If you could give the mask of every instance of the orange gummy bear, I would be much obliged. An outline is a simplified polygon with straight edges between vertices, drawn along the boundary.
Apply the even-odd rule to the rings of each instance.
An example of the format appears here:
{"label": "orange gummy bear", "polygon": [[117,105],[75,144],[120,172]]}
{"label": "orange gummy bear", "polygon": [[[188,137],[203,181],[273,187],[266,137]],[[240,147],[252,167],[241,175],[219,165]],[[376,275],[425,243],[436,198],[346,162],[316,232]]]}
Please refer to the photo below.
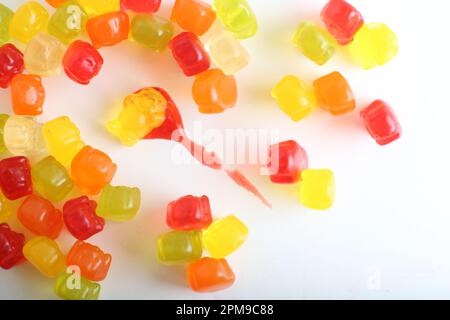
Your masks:
{"label": "orange gummy bear", "polygon": [[11,85],[11,93],[13,110],[16,115],[26,115],[33,116],[42,114],[44,101],[45,101],[46,93],[40,76],[27,74],[18,74],[13,79]]}
{"label": "orange gummy bear", "polygon": [[199,36],[205,34],[210,28],[216,19],[216,13],[209,4],[202,1],[196,0],[176,0],[173,8],[171,16],[171,20],[175,22],[182,28],[187,31],[194,33]]}

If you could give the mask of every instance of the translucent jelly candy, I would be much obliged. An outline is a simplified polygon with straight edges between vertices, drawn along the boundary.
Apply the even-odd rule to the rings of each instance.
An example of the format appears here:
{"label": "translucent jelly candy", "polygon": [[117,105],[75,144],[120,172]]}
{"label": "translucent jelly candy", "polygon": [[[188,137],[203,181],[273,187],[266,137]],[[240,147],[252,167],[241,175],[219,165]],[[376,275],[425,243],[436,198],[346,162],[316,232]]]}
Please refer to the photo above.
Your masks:
{"label": "translucent jelly candy", "polygon": [[77,0],[78,2],[82,7],[88,15],[99,15],[110,12],[119,10],[120,8],[120,0]]}
{"label": "translucent jelly candy", "polygon": [[212,214],[209,200],[207,196],[198,197],[192,196],[186,196],[170,203],[167,208],[167,225],[174,230],[187,231],[202,230],[209,226],[212,222]]}
{"label": "translucent jelly candy", "polygon": [[99,48],[107,46],[112,46],[124,40],[128,39],[128,35],[130,27],[129,16],[123,11],[118,11],[114,12],[110,12],[91,18],[87,21],[86,28],[92,43],[94,47]]}
{"label": "translucent jelly candy", "polygon": [[130,10],[139,13],[154,13],[158,11],[160,7],[161,3],[161,0],[121,0],[121,9],[125,11]]}
{"label": "translucent jelly candy", "polygon": [[24,69],[24,61],[23,54],[12,44],[8,43],[0,47],[0,88],[7,88],[10,84],[15,75],[22,73]]}
{"label": "translucent jelly candy", "polygon": [[66,0],[46,0],[46,2],[50,5],[55,8],[58,8],[66,2]]}
{"label": "translucent jelly candy", "polygon": [[301,179],[301,173],[308,168],[309,164],[308,156],[305,150],[295,141],[291,140],[269,146],[269,160],[268,165],[271,171],[270,179],[273,183],[284,184],[291,184],[299,182]]}
{"label": "translucent jelly candy", "polygon": [[397,36],[387,25],[380,23],[370,23],[364,25],[356,35],[354,40],[350,46],[350,51],[354,59],[365,69],[370,69],[377,66],[383,66],[397,55],[399,48]]}
{"label": "translucent jelly candy", "polygon": [[202,247],[201,232],[193,231],[172,231],[159,237],[158,242],[158,260],[162,263],[168,265],[176,265],[183,264],[195,261],[201,258],[203,250]]}
{"label": "translucent jelly candy", "polygon": [[334,115],[341,115],[352,111],[355,109],[356,105],[355,99],[352,91],[346,79],[338,72],[333,72],[314,81],[314,87],[318,103],[322,108]]}
{"label": "translucent jelly candy", "polygon": [[327,63],[332,57],[336,51],[336,47],[333,39],[326,34],[321,28],[313,23],[309,22],[303,22],[299,27],[293,37],[294,45],[299,48],[303,55],[312,61],[319,65],[323,65]]}
{"label": "translucent jelly candy", "polygon": [[71,1],[66,1],[55,11],[51,17],[47,28],[49,33],[64,43],[68,44],[81,34],[85,27],[87,19],[87,15],[79,4],[74,0],[69,0]]}
{"label": "translucent jelly candy", "polygon": [[187,275],[188,273],[188,281],[191,288],[197,292],[212,292],[226,289],[232,286],[235,281],[235,275],[225,259],[203,258],[189,265]]}
{"label": "translucent jelly candy", "polygon": [[224,258],[226,257],[238,249],[245,241],[248,235],[248,228],[236,217],[231,215],[223,219],[216,221],[206,229],[203,234],[203,244],[212,257],[218,259]]}
{"label": "translucent jelly candy", "polygon": [[73,122],[68,117],[64,116],[48,122],[43,125],[43,134],[50,154],[56,158],[62,165],[67,166],[70,164],[74,156],[84,147],[84,143],[81,139],[79,130]]}
{"label": "translucent jelly candy", "polygon": [[0,267],[7,270],[24,261],[24,257],[22,251],[23,247],[25,243],[25,237],[23,234],[12,231],[7,223],[2,223],[0,226]]}
{"label": "translucent jelly candy", "polygon": [[131,26],[131,35],[132,39],[141,44],[157,52],[161,52],[167,48],[169,42],[172,38],[174,31],[172,23],[168,20],[164,18],[155,15],[149,14],[138,14],[133,18]]}
{"label": "translucent jelly candy", "polygon": [[361,111],[361,116],[369,133],[376,141],[380,145],[386,145],[400,138],[402,134],[402,129],[399,121],[394,111],[389,104],[381,100],[377,100]]}
{"label": "translucent jelly candy", "polygon": [[313,111],[317,104],[313,90],[308,87],[306,83],[294,76],[288,75],[279,82],[272,91],[272,97],[276,100],[282,111],[290,117],[294,121],[299,121],[305,118]]}
{"label": "translucent jelly candy", "polygon": [[193,76],[201,73],[209,69],[210,65],[210,59],[199,38],[194,33],[188,32],[183,32],[172,39],[169,44],[169,48],[171,49],[173,56],[183,71],[186,76]]}
{"label": "translucent jelly candy", "polygon": [[62,273],[58,278],[56,282],[55,289],[55,293],[61,298],[65,300],[98,300],[100,293],[101,289],[101,285],[97,283],[88,280],[82,277],[78,279],[79,283],[79,287],[74,285],[69,287],[69,284],[72,284],[71,280],[74,275],[67,273]]}
{"label": "translucent jelly candy", "polygon": [[63,208],[63,216],[65,224],[68,230],[73,236],[79,240],[86,240],[92,236],[102,231],[104,227],[105,223],[104,219],[96,215],[96,202],[83,195],[82,197],[70,200],[71,201],[66,202]]}
{"label": "translucent jelly candy", "polygon": [[82,276],[89,280],[96,281],[101,281],[105,279],[109,270],[112,258],[110,254],[106,254],[98,247],[82,241],[77,241],[73,246],[67,256],[66,262],[67,266],[79,266]]}
{"label": "translucent jelly candy", "polygon": [[36,237],[26,243],[23,249],[23,253],[26,259],[39,271],[45,276],[51,278],[55,278],[60,274],[65,271],[66,267],[65,261],[65,257],[56,241],[45,237]]}
{"label": "translucent jelly candy", "polygon": [[84,193],[90,195],[97,195],[106,184],[110,183],[117,169],[117,165],[113,163],[109,156],[103,152],[86,145],[73,159],[71,165],[71,175],[78,188]]}
{"label": "translucent jelly candy", "polygon": [[219,69],[211,69],[196,76],[192,90],[193,97],[201,113],[209,114],[220,113],[235,106],[237,101],[237,85],[234,76],[230,75],[226,75]]}
{"label": "translucent jelly candy", "polygon": [[200,0],[176,0],[172,10],[171,20],[176,22],[181,28],[185,30],[196,34],[199,36],[203,35],[212,25],[216,19],[216,13],[209,4],[204,2]]}
{"label": "translucent jelly candy", "polygon": [[101,192],[96,213],[100,216],[108,220],[119,222],[123,222],[128,221],[134,218],[138,212],[140,207],[141,197],[140,191],[138,188],[134,188],[121,186],[116,186],[106,185]]}
{"label": "translucent jelly candy", "polygon": [[123,102],[123,108],[118,118],[108,123],[107,127],[110,133],[117,137],[124,145],[131,146],[136,144],[152,130],[159,127],[164,123],[167,106],[167,101],[158,91],[152,88],[147,88],[130,95],[125,98]]}
{"label": "translucent jelly candy", "polygon": [[7,150],[4,140],[4,127],[6,123],[9,118],[9,115],[5,114],[0,114],[0,154],[5,153]]}
{"label": "translucent jelly candy", "polygon": [[42,114],[46,93],[40,76],[27,74],[28,75],[18,74],[13,79],[11,85],[11,89],[12,105],[14,113],[18,115],[38,115]]}
{"label": "translucent jelly candy", "polygon": [[71,179],[66,168],[52,156],[48,156],[33,166],[31,171],[34,190],[44,197],[54,202],[58,202],[62,200],[72,191],[74,184]]}
{"label": "translucent jelly candy", "polygon": [[45,32],[49,18],[49,15],[46,9],[36,1],[29,1],[24,4],[18,8],[13,17],[11,21],[9,30],[11,37],[12,37],[24,43],[28,42],[36,35],[41,32]]}
{"label": "translucent jelly candy", "polygon": [[250,58],[247,49],[241,45],[241,43],[229,32],[225,30],[220,22],[216,22],[202,38],[202,40],[210,55],[211,59],[217,68],[221,69],[224,73],[229,75],[237,73],[239,71],[249,64]]}
{"label": "translucent jelly candy", "polygon": [[10,37],[9,30],[10,23],[14,14],[14,12],[3,4],[0,4],[0,45],[9,41]]}
{"label": "translucent jelly candy", "polygon": [[245,39],[254,36],[258,30],[258,22],[250,6],[246,0],[214,0],[214,8],[216,11],[218,17],[229,31],[233,33],[238,39]]}
{"label": "translucent jelly candy", "polygon": [[24,54],[24,58],[26,69],[28,72],[44,76],[52,76],[58,74],[61,69],[61,63],[66,49],[63,43],[56,38],[46,33],[40,33],[33,38],[28,44]]}
{"label": "translucent jelly candy", "polygon": [[326,4],[321,13],[321,18],[327,27],[328,30],[334,37],[340,45],[345,45],[351,42],[355,35],[364,24],[364,19],[360,12],[347,2],[343,0],[331,0]]}
{"label": "translucent jelly candy", "polygon": [[65,72],[69,78],[78,83],[86,86],[100,71],[104,61],[102,57],[95,47],[88,43],[80,40],[77,40],[70,45],[65,54],[63,60],[63,64]]}
{"label": "translucent jelly candy", "polygon": [[333,172],[329,170],[304,170],[302,173],[302,183],[300,189],[300,200],[303,205],[309,208],[317,210],[327,210],[333,206],[335,195],[335,185]]}
{"label": "translucent jelly candy", "polygon": [[18,156],[20,157],[15,157],[4,159],[0,161],[0,186],[5,197],[10,200],[15,200],[32,194],[33,189],[32,187],[31,170],[29,161],[26,157]]}
{"label": "translucent jelly candy", "polygon": [[44,236],[55,240],[59,235],[63,226],[63,222],[62,213],[54,207],[50,201],[36,195],[31,195],[25,199],[18,209],[17,216],[20,222],[28,229],[38,236]]}
{"label": "translucent jelly candy", "polygon": [[12,212],[11,204],[4,196],[0,191],[0,223],[6,222],[9,217],[11,216]]}
{"label": "translucent jelly candy", "polygon": [[46,152],[46,148],[42,133],[42,125],[37,122],[35,118],[22,116],[16,116],[12,115],[6,122],[4,128],[4,136],[3,136],[5,145],[10,153],[14,155],[33,156],[38,156],[43,154]]}

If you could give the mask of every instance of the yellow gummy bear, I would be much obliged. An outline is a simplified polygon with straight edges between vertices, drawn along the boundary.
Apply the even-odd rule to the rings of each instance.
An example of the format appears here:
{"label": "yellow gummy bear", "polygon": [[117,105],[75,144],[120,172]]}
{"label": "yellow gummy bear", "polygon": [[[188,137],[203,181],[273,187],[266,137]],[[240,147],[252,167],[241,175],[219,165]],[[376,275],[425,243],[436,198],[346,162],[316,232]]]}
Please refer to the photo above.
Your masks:
{"label": "yellow gummy bear", "polygon": [[93,16],[100,15],[106,13],[120,10],[120,0],[78,0],[78,3],[89,16]]}
{"label": "yellow gummy bear", "polygon": [[12,37],[22,42],[27,43],[37,34],[41,32],[45,32],[46,30],[49,18],[49,14],[45,8],[37,2],[31,1],[24,4],[18,8],[13,17],[11,21],[9,30]]}
{"label": "yellow gummy bear", "polygon": [[335,188],[334,175],[331,170],[304,170],[302,173],[302,180],[300,192],[300,200],[303,205],[309,208],[317,210],[327,210],[333,206],[335,195]]}
{"label": "yellow gummy bear", "polygon": [[54,240],[44,237],[37,237],[27,242],[23,248],[23,253],[26,259],[37,269],[44,275],[47,277],[52,278],[56,277],[66,269],[65,257],[58,245]]}
{"label": "yellow gummy bear", "polygon": [[0,223],[3,223],[7,221],[7,220],[11,215],[13,211],[12,212],[11,204],[7,198],[0,192]]}

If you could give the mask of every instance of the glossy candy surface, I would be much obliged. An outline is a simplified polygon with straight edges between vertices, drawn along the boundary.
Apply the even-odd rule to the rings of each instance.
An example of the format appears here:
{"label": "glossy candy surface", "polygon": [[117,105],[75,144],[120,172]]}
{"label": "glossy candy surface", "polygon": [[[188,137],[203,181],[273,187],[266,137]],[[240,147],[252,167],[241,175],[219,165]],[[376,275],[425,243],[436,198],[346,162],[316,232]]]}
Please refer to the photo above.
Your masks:
{"label": "glossy candy surface", "polygon": [[91,18],[87,21],[86,28],[92,43],[94,47],[98,48],[115,45],[124,40],[128,39],[130,24],[128,15],[123,11],[116,11],[114,12],[109,12],[102,15]]}
{"label": "glossy candy surface", "polygon": [[169,44],[173,56],[186,76],[194,76],[208,70],[210,66],[210,59],[199,38],[194,33],[188,32],[183,32],[172,39]]}
{"label": "glossy candy surface", "polygon": [[48,238],[55,239],[59,236],[63,226],[63,222],[62,213],[53,206],[51,202],[37,195],[31,195],[25,199],[18,209],[17,216],[20,222],[29,230],[39,236],[44,236]]}
{"label": "glossy candy surface", "polygon": [[202,230],[209,226],[212,222],[212,214],[209,200],[207,196],[198,197],[192,196],[186,196],[170,203],[167,208],[167,225],[172,229],[182,231],[187,231]]}
{"label": "glossy candy surface", "polygon": [[317,104],[314,92],[307,84],[295,76],[288,75],[279,82],[272,91],[272,96],[277,102],[282,111],[294,121],[299,121],[305,118],[313,111]]}
{"label": "glossy candy surface", "polygon": [[120,0],[77,0],[84,10],[89,16],[95,16],[110,12],[116,11],[120,9]]}
{"label": "glossy candy surface", "polygon": [[303,22],[299,27],[293,37],[294,45],[309,59],[319,65],[324,65],[332,58],[336,51],[336,46],[334,40],[330,36],[325,33],[325,31],[318,26],[311,22]]}
{"label": "glossy candy surface", "polygon": [[101,281],[105,279],[109,270],[112,258],[110,254],[106,254],[98,247],[82,241],[77,241],[72,247],[67,256],[66,262],[67,266],[79,266],[82,276],[89,280],[94,281]]}
{"label": "glossy candy surface", "polygon": [[48,32],[52,35],[57,38],[64,43],[68,44],[73,41],[76,37],[80,35],[85,28],[86,23],[87,19],[87,15],[82,8],[77,2],[76,0],[70,0],[66,1],[54,12],[49,21],[48,28]]}
{"label": "glossy candy surface", "polygon": [[158,11],[160,7],[161,3],[161,0],[121,0],[120,6],[121,5],[121,10],[130,10],[139,13],[153,13]]}
{"label": "glossy candy surface", "polygon": [[309,208],[317,210],[326,210],[331,208],[334,202],[335,194],[335,185],[333,172],[329,170],[306,170],[302,172],[302,182],[300,188],[300,200],[303,205]]}
{"label": "glossy candy surface", "polygon": [[136,216],[140,208],[141,198],[141,194],[139,189],[135,188],[120,186],[112,186],[108,184],[103,189],[100,195],[96,212],[98,215],[108,220],[118,222],[123,222],[131,220]]}
{"label": "glossy candy surface", "polygon": [[5,198],[5,197],[0,191],[0,223],[6,222],[13,212],[11,204],[9,200]]}
{"label": "glossy candy surface", "polygon": [[341,115],[352,111],[356,108],[356,104],[353,92],[346,79],[338,72],[333,72],[314,81],[314,88],[319,106],[334,115]]}
{"label": "glossy candy surface", "polygon": [[26,259],[40,272],[47,277],[51,278],[55,278],[60,274],[65,271],[66,267],[65,261],[65,257],[56,241],[45,237],[36,237],[26,243],[23,249],[23,253]]}
{"label": "glossy candy surface", "polygon": [[52,156],[48,156],[37,163],[33,166],[31,171],[34,190],[45,198],[57,203],[62,200],[72,191],[74,184],[68,173],[67,169]]}
{"label": "glossy candy surface", "polygon": [[57,8],[59,7],[67,1],[68,0],[46,0],[47,3],[52,6],[52,7]]}
{"label": "glossy candy surface", "polygon": [[216,19],[216,13],[209,4],[200,0],[176,0],[172,10],[171,20],[175,22],[183,29],[187,31],[192,32],[199,36],[203,35],[212,25]]}
{"label": "glossy candy surface", "polygon": [[0,267],[4,269],[10,269],[16,265],[24,261],[24,257],[22,251],[23,247],[25,243],[25,235],[15,232],[10,228],[8,224],[2,223],[0,226]]}
{"label": "glossy candy surface", "polygon": [[132,19],[131,30],[131,36],[133,40],[157,52],[163,52],[167,47],[169,42],[172,38],[174,31],[172,23],[168,19],[151,14],[138,14]]}
{"label": "glossy candy surface", "polygon": [[6,123],[9,118],[9,115],[5,114],[0,114],[0,154],[5,153],[7,150],[4,140],[4,128]]}
{"label": "glossy candy surface", "polygon": [[[62,273],[58,278],[55,285],[55,293],[61,298],[65,300],[98,300],[100,294],[101,288],[100,284],[90,281],[81,276],[79,279],[74,280],[75,275],[68,273]],[[79,287],[75,284],[79,283]]]}
{"label": "glossy candy surface", "polygon": [[239,39],[246,39],[255,35],[258,30],[258,23],[256,17],[247,1],[245,0],[214,0],[214,8],[216,11],[218,17],[222,22],[226,28],[228,30],[234,34]]}
{"label": "glossy candy surface", "polygon": [[201,258],[203,251],[201,237],[201,232],[193,231],[171,231],[159,237],[157,247],[158,245],[158,260],[162,263],[168,265],[179,265],[195,261]]}
{"label": "glossy candy surface", "polygon": [[80,84],[85,85],[89,84],[92,79],[99,73],[104,62],[102,57],[95,47],[88,43],[80,40],[77,40],[70,45],[65,54],[63,60],[63,64],[66,75],[74,81]]}
{"label": "glossy candy surface", "polygon": [[235,281],[235,276],[227,261],[224,259],[203,258],[190,264],[188,268],[188,282],[193,291],[206,293],[207,292],[213,292],[226,289],[232,286]]}
{"label": "glossy candy surface", "polygon": [[11,21],[9,30],[12,37],[24,43],[28,42],[36,35],[41,32],[46,32],[47,24],[49,19],[49,15],[46,9],[42,5],[35,1],[28,1],[19,7],[15,13]]}
{"label": "glossy candy surface", "polygon": [[216,221],[205,230],[203,234],[203,244],[212,257],[217,259],[221,259],[226,257],[238,249],[245,241],[248,235],[248,229],[245,224],[236,217],[232,215]]}
{"label": "glossy candy surface", "polygon": [[0,161],[0,186],[5,197],[10,200],[16,200],[23,197],[30,195],[33,191],[30,165],[29,161],[26,157],[18,156],[20,157],[15,157],[4,159]]}
{"label": "glossy candy surface", "polygon": [[17,115],[28,115],[33,116],[42,114],[46,93],[40,76],[27,74],[18,74],[13,79],[11,85],[11,92],[13,112]]}
{"label": "glossy candy surface", "polygon": [[308,156],[305,150],[295,141],[290,140],[277,144],[271,145],[269,149],[269,160],[268,165],[271,170],[270,178],[273,183],[284,184],[292,184],[301,180],[301,173],[308,168],[309,164]]}
{"label": "glossy candy surface", "polygon": [[96,211],[97,203],[85,196],[84,196],[68,201],[64,204],[63,211],[63,216],[66,227],[73,236],[79,240],[86,240],[103,230],[105,223],[104,219],[96,215]]}
{"label": "glossy candy surface", "polygon": [[0,4],[0,45],[1,45],[7,42],[10,38],[9,29],[10,23],[14,14],[14,12],[3,4]]}
{"label": "glossy candy surface", "polygon": [[24,54],[25,67],[28,72],[47,77],[55,75],[59,73],[61,69],[61,64],[66,48],[62,42],[51,35],[44,33],[38,33],[28,44]]}
{"label": "glossy candy surface", "polygon": [[22,52],[16,48],[13,44],[8,43],[0,47],[0,88],[8,88],[10,84],[15,75],[22,73],[25,67],[24,64],[24,58]]}
{"label": "glossy candy surface", "polygon": [[29,157],[43,155],[46,151],[46,148],[42,133],[42,125],[36,121],[34,117],[18,116],[12,115],[6,122],[4,128],[4,142],[9,152],[14,155],[31,156]]}
{"label": "glossy candy surface", "polygon": [[377,100],[361,111],[361,116],[369,133],[376,141],[380,145],[387,145],[400,138],[402,134],[402,128],[398,119],[394,111],[390,105],[384,101],[380,100]]}
{"label": "glossy candy surface", "polygon": [[237,85],[234,76],[230,75],[226,75],[219,69],[211,69],[196,76],[192,89],[193,98],[198,106],[201,113],[210,114],[222,113],[227,109],[234,107],[237,101]]}

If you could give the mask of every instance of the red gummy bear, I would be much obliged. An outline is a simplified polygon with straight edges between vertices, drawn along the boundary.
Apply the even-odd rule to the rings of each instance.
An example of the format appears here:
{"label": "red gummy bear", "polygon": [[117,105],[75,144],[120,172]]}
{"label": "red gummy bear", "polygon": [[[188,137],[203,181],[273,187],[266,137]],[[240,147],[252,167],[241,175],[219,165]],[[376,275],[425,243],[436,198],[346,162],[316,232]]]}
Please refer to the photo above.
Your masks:
{"label": "red gummy bear", "polygon": [[137,13],[154,13],[158,11],[160,7],[161,4],[161,0],[121,0],[121,9],[125,11],[125,10],[129,10],[133,11]]}
{"label": "red gummy bear", "polygon": [[24,60],[22,52],[16,48],[13,44],[8,43],[0,47],[0,88],[8,88],[10,84],[15,75],[22,73],[24,70]]}
{"label": "red gummy bear", "polygon": [[268,166],[271,170],[271,174],[270,178],[273,183],[282,184],[291,184],[299,182],[301,179],[301,173],[308,168],[309,163],[307,153],[296,141],[291,140],[270,146],[269,151],[269,159]]}
{"label": "red gummy bear", "polygon": [[104,227],[105,223],[104,219],[96,215],[96,202],[85,196],[67,201],[63,207],[63,217],[66,227],[73,236],[79,240],[85,240],[102,231]]}
{"label": "red gummy bear", "polygon": [[10,269],[14,266],[24,261],[24,257],[22,251],[23,247],[25,243],[25,235],[15,232],[11,230],[8,224],[4,223],[0,225],[0,266],[4,269]]}
{"label": "red gummy bear", "polygon": [[86,85],[99,73],[104,61],[97,49],[90,44],[81,40],[77,40],[70,45],[65,54],[63,61],[64,70],[68,77],[74,81],[83,85]]}
{"label": "red gummy bear", "polygon": [[30,163],[26,157],[20,156],[19,157],[15,157],[4,159],[0,161],[0,186],[6,198],[10,200],[16,200],[31,194],[33,193],[32,183]]}
{"label": "red gummy bear", "polygon": [[186,231],[203,230],[211,224],[213,220],[209,200],[207,196],[197,197],[189,195],[172,202],[167,206],[167,223],[170,228],[181,231]]}

